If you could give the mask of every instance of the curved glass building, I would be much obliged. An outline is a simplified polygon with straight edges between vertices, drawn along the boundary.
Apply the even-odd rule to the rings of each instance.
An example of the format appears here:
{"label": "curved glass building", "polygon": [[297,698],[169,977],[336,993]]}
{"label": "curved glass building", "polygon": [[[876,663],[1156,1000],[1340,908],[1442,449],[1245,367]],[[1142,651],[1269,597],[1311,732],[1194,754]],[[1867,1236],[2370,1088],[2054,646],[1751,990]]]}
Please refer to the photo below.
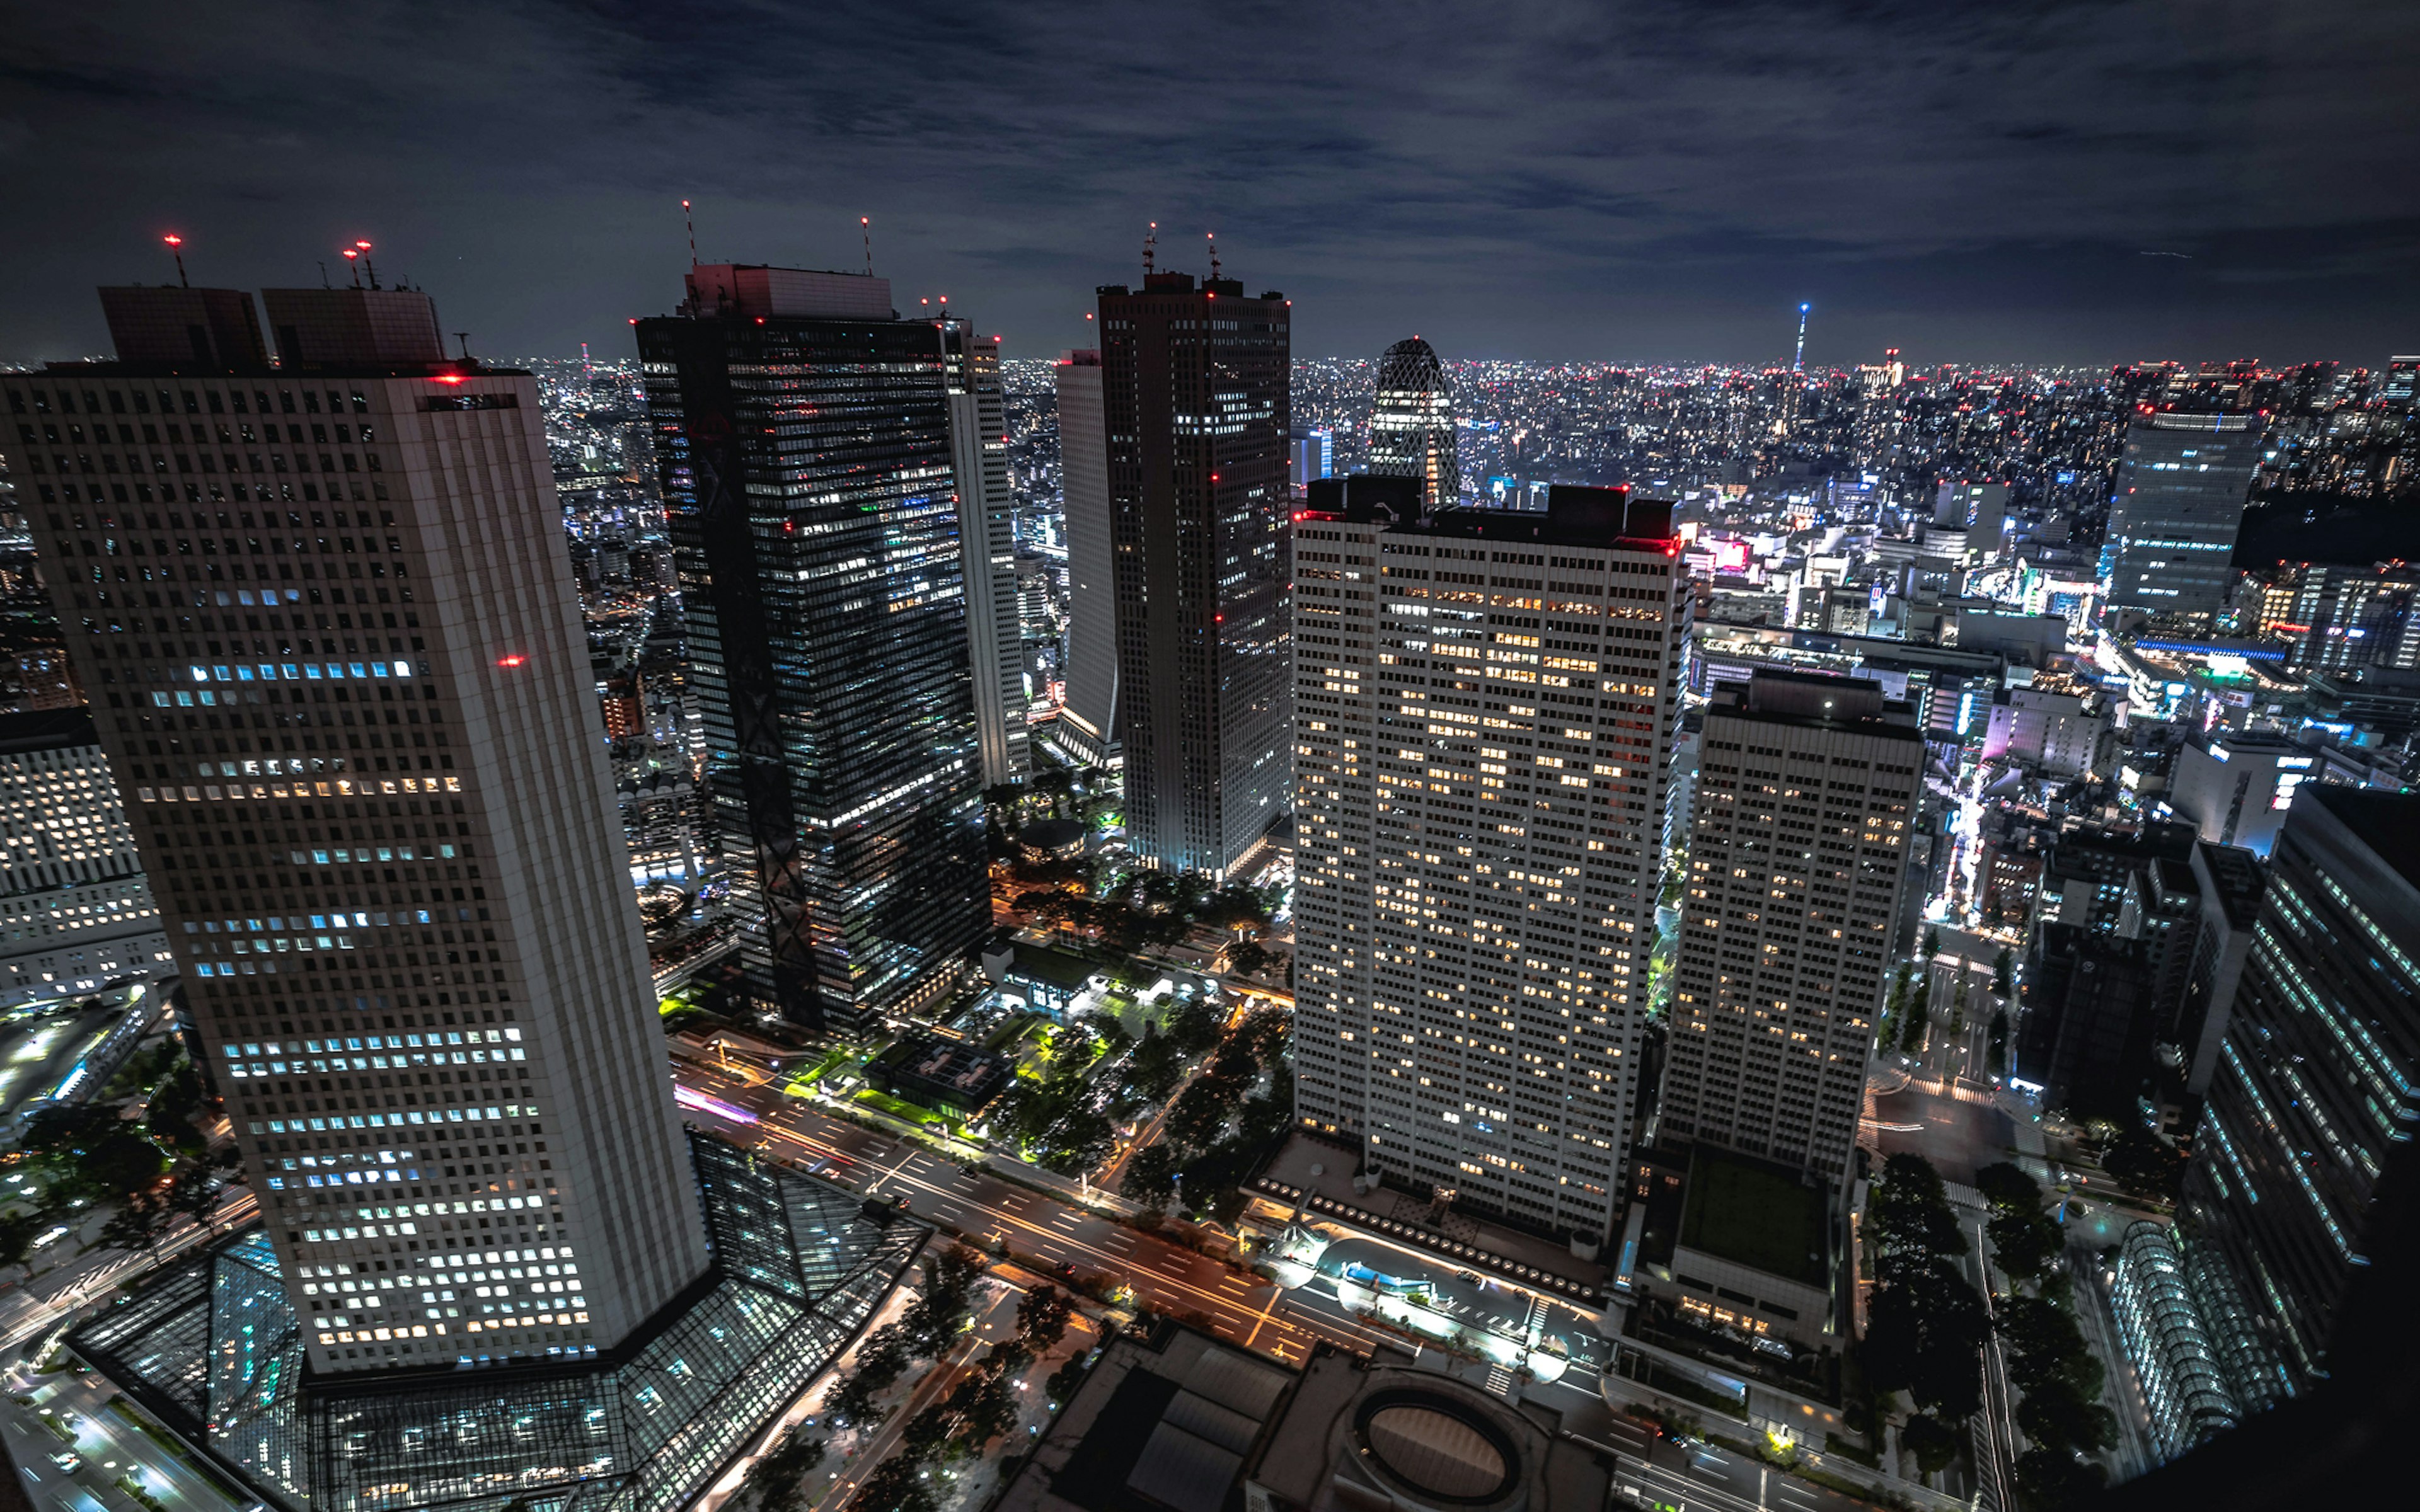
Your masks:
{"label": "curved glass building", "polygon": [[1450,388],[1435,350],[1417,335],[1391,345],[1381,358],[1369,437],[1368,470],[1373,473],[1417,477],[1422,481],[1424,510],[1430,512],[1454,507],[1459,501],[1460,483]]}

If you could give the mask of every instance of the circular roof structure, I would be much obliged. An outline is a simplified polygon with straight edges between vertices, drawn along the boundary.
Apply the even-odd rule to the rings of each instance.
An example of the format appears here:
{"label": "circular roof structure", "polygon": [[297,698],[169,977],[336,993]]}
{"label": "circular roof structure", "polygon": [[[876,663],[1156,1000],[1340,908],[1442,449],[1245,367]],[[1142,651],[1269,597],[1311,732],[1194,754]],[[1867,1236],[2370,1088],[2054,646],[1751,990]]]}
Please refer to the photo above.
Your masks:
{"label": "circular roof structure", "polygon": [[1408,1491],[1437,1504],[1483,1506],[1499,1501],[1519,1479],[1518,1452],[1501,1428],[1476,1408],[1441,1393],[1415,1387],[1374,1393],[1360,1405],[1354,1427],[1367,1458]]}
{"label": "circular roof structure", "polygon": [[1036,820],[1024,825],[1017,833],[1018,843],[1041,852],[1055,853],[1082,844],[1085,835],[1084,825],[1077,821],[1053,817]]}

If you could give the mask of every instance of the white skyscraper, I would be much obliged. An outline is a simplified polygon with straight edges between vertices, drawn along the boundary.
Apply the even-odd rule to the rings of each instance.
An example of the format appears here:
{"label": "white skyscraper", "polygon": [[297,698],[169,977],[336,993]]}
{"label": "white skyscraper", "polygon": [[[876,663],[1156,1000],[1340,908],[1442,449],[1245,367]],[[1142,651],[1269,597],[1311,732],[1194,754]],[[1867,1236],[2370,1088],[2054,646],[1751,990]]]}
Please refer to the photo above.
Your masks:
{"label": "white skyscraper", "polygon": [[1417,526],[1418,481],[1357,476],[1319,486],[1295,526],[1297,1115],[1306,1127],[1359,1139],[1366,1165],[1454,1192],[1458,1204],[1598,1240],[1607,1233],[1633,1131],[1671,743],[1680,715],[1679,666],[1692,611],[1666,503],[1632,502],[1626,491],[1557,487],[1544,513],[1453,509]]}
{"label": "white skyscraper", "polygon": [[1870,681],[1760,671],[1744,687],[1727,685],[1705,714],[1689,870],[1657,1133],[1659,1145],[1704,1144],[1741,1151],[1839,1180],[1849,1167],[1870,1050],[1890,969],[1889,930],[1910,880],[1905,862],[1920,789],[1925,747],[1913,716]]}
{"label": "white skyscraper", "polygon": [[944,345],[952,452],[956,480],[969,650],[980,750],[985,786],[1020,781],[1030,773],[1021,625],[1015,558],[1015,501],[1009,476],[1005,413],[998,341],[967,334],[960,351]]}
{"label": "white skyscraper", "polygon": [[1094,349],[1064,351],[1056,368],[1063,517],[1068,557],[1068,618],[1064,702],[1055,742],[1076,759],[1091,764],[1104,764],[1118,746],[1119,664],[1117,640],[1113,525],[1110,507],[1100,354]]}
{"label": "white skyscraper", "polygon": [[[315,1374],[594,1356],[635,1331],[705,1273],[709,1259],[632,897],[535,382],[529,373],[445,361],[431,301],[416,291],[315,288],[265,294],[283,363],[273,370],[245,322],[176,309],[215,290],[110,290],[120,361],[0,375],[10,419],[64,443],[25,452],[18,487],[78,675],[107,697],[95,717],[301,1327]],[[577,1277],[561,1290],[495,1287],[491,1303],[466,1305],[469,1273],[507,1253]],[[211,363],[182,327],[195,317],[223,327]]]}

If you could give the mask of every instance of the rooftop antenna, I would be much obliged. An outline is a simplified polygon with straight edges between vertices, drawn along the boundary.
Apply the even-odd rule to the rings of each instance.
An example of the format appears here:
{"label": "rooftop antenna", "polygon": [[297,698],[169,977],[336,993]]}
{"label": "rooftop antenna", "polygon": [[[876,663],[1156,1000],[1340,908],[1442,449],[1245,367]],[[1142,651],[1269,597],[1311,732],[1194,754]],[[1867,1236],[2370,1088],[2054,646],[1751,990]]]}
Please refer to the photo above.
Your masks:
{"label": "rooftop antenna", "polygon": [[1811,305],[1803,301],[1799,308],[1800,319],[1798,328],[1796,348],[1792,370],[1794,375],[1803,371],[1803,359],[1808,315]]}
{"label": "rooftop antenna", "polygon": [[684,198],[681,202],[688,233],[688,239],[692,267],[699,266],[695,242],[693,216],[690,200]]}
{"label": "rooftop antenna", "polygon": [[357,240],[354,245],[363,254],[363,264],[368,274],[368,287],[376,291],[380,286],[375,272],[374,261],[368,255],[373,244],[366,240]]}
{"label": "rooftop antenna", "polygon": [[863,238],[865,271],[870,278],[875,271],[871,253],[870,231],[870,217],[861,216],[861,234]]}
{"label": "rooftop antenna", "polygon": [[1210,255],[1210,276],[1213,281],[1218,281],[1220,273],[1220,264],[1215,242],[1215,232],[1204,232],[1208,240]]}
{"label": "rooftop antenna", "polygon": [[174,233],[163,236],[163,242],[171,252],[179,274],[180,286],[191,287],[181,258],[182,237]]}
{"label": "rooftop antenna", "polygon": [[1150,222],[1143,247],[1143,262],[1147,279],[1155,272],[1156,228],[1156,221]]}
{"label": "rooftop antenna", "polygon": [[357,289],[361,287],[360,268],[359,262],[360,253],[351,247],[341,250],[341,255],[347,261],[352,271],[352,280],[351,286]]}
{"label": "rooftop antenna", "polygon": [[324,260],[319,260],[318,265],[322,274],[323,288],[333,287]]}
{"label": "rooftop antenna", "polygon": [[[461,357],[465,362],[472,360],[468,350],[467,339],[468,335],[467,331],[455,332],[461,348]],[[583,358],[586,356],[583,343]]]}

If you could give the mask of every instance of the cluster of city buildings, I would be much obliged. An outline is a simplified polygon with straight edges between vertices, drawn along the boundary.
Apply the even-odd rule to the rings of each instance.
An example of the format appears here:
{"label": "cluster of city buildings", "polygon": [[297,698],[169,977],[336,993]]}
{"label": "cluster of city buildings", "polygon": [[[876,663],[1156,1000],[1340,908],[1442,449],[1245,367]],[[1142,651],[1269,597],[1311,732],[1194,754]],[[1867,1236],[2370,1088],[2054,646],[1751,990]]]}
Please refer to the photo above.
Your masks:
{"label": "cluster of city buildings", "polygon": [[[671,1502],[712,1477],[871,1312],[915,1241],[679,1126],[652,1005],[670,977],[730,954],[742,997],[802,1033],[891,1025],[965,981],[992,930],[984,803],[1051,762],[1123,772],[1123,842],[1137,864],[1228,880],[1291,855],[1296,1133],[1337,1148],[1360,1177],[1560,1244],[1604,1270],[1606,1298],[1788,1359],[1836,1360],[1854,1333],[1861,1110],[1885,1011],[1914,956],[2007,955],[2005,1063],[1962,1073],[2076,1120],[2140,1127],[2192,1156],[2179,1219],[2127,1237],[2116,1314],[2170,1453],[2316,1381],[2417,1102],[2420,801],[2402,791],[2420,698],[2411,567],[2234,563],[2248,501],[2264,479],[2387,489],[2398,477],[2409,372],[2126,369],[2093,386],[1878,364],[1850,376],[1561,373],[1552,406],[1506,421],[1507,373],[1459,374],[1415,336],[1348,375],[1293,360],[1285,296],[1153,267],[1097,292],[1098,341],[1024,386],[962,317],[903,315],[874,274],[695,264],[673,313],[634,322],[639,366],[529,372],[446,355],[427,293],[377,287],[232,290],[104,289],[116,359],[0,375],[16,511],[65,647],[0,731],[7,991],[18,1002],[176,970],[266,1226],[157,1296],[195,1359],[143,1359],[123,1319],[86,1342],[247,1477],[315,1499],[390,1473],[444,1496],[504,1472],[507,1443],[407,1471],[434,1423],[476,1406],[580,1414],[598,1458]],[[222,1296],[247,1288],[288,1318],[301,1421],[363,1423],[337,1456],[323,1427],[275,1443],[160,1384],[225,1343]],[[880,1064],[884,1086],[974,1106],[1006,1072],[923,1036]],[[751,1331],[661,1423],[628,1408],[630,1381],[737,1317]],[[1268,1413],[1275,1396],[1225,1366],[1138,1361],[1230,1412]],[[1418,1406],[1485,1441],[1490,1411],[1442,1399]],[[501,1365],[514,1384],[427,1386],[427,1372]],[[1373,1439],[1362,1474],[1419,1479]],[[651,939],[633,888],[671,894]],[[1640,424],[1589,422],[1617,391]]]}

